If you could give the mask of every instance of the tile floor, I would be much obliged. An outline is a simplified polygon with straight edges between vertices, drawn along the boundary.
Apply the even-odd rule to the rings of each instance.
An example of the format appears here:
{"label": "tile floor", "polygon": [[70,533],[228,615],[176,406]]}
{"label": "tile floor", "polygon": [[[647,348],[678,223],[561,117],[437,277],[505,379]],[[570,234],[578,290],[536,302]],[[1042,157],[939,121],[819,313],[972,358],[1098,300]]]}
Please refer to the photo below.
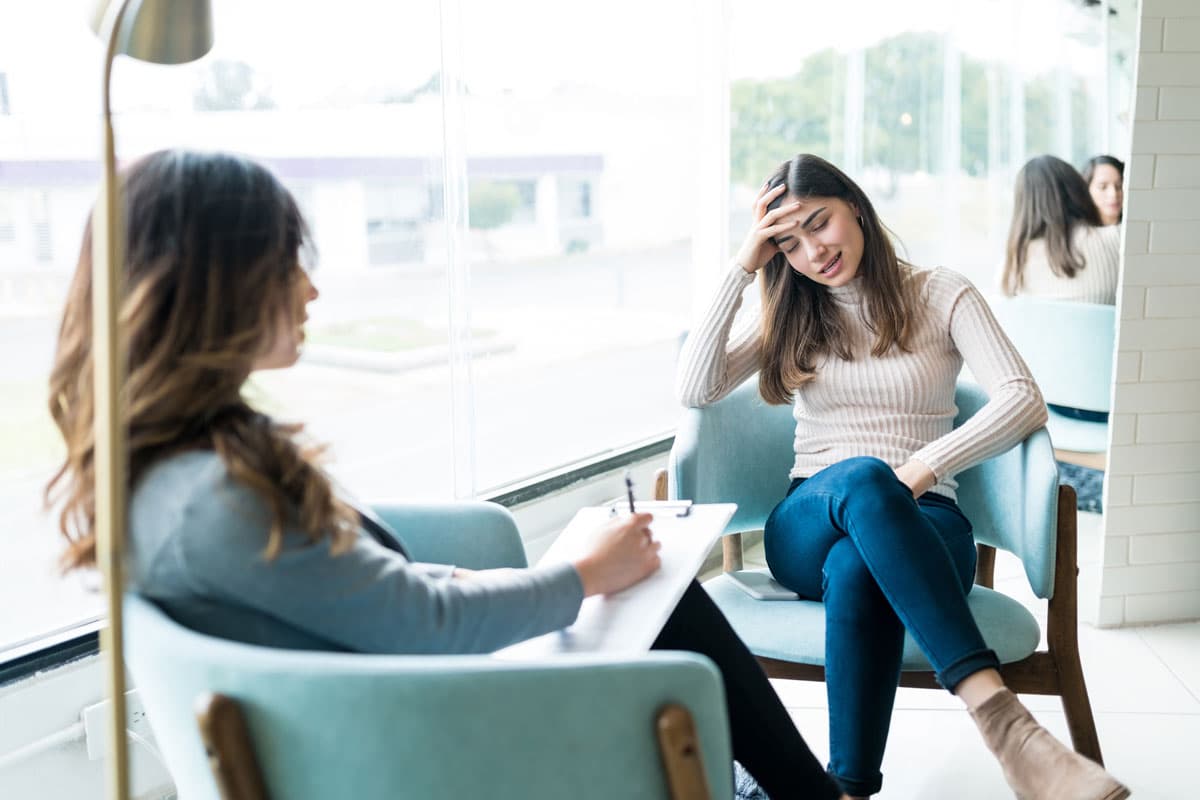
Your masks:
{"label": "tile floor", "polygon": [[[1104,630],[1082,625],[1080,631],[1081,657],[1107,767],[1133,789],[1136,800],[1175,800],[1200,798],[1200,622]],[[996,763],[981,742],[969,717],[953,697],[943,692],[900,689],[883,769],[886,784],[876,800],[1011,800],[1012,796]],[[824,760],[828,754],[827,710],[823,684],[788,681],[772,682],[813,750]],[[997,560],[996,587],[1027,603],[1044,624],[1045,608],[1031,594],[1016,559],[1002,557]],[[1058,699],[1025,695],[1024,700],[1044,725],[1066,742],[1069,736]],[[1080,514],[1080,553],[1087,554],[1099,532],[1099,515]],[[746,552],[747,566],[763,566],[761,546]]]}

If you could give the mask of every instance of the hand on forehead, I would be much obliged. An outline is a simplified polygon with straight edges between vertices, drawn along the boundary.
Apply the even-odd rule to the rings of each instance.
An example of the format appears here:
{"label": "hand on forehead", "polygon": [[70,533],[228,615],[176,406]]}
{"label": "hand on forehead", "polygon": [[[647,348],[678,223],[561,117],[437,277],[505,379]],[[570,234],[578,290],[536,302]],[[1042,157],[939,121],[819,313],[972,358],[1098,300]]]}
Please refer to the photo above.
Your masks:
{"label": "hand on forehead", "polygon": [[831,213],[847,208],[846,204],[836,198],[818,197],[809,197],[798,199],[789,194],[780,205],[784,207],[795,207],[781,215],[780,223],[798,221],[800,225],[792,232],[801,232],[809,230],[823,220]]}

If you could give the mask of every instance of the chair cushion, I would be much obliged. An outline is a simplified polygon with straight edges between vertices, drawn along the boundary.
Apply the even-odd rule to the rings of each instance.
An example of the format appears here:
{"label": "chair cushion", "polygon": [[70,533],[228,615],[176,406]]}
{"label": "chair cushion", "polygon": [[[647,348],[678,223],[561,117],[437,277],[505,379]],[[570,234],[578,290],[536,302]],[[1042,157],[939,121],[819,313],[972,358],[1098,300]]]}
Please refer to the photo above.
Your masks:
{"label": "chair cushion", "polygon": [[[823,603],[803,600],[764,601],[752,598],[725,574],[705,582],[704,586],[754,655],[813,665],[823,665],[825,648],[825,620]],[[1018,661],[1034,653],[1040,641],[1040,629],[1035,618],[1021,603],[1001,593],[975,585],[968,597],[968,603],[988,646],[994,650],[1003,664]],[[906,635],[902,667],[906,671],[930,671],[932,667],[910,637]],[[769,574],[769,569],[756,570]]]}

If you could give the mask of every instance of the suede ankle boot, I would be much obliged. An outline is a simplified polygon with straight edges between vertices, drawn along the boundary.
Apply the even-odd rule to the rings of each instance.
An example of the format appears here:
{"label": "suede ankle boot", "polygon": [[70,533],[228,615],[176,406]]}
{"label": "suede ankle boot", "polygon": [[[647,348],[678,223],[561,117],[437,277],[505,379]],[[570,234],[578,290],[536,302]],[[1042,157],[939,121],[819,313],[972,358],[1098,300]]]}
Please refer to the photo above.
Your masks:
{"label": "suede ankle boot", "polygon": [[1103,767],[1067,748],[1037,722],[1011,691],[1003,689],[970,712],[980,730],[987,745],[1000,762],[1007,782],[1021,800],[1123,800],[1129,796],[1129,790],[1105,771]]}

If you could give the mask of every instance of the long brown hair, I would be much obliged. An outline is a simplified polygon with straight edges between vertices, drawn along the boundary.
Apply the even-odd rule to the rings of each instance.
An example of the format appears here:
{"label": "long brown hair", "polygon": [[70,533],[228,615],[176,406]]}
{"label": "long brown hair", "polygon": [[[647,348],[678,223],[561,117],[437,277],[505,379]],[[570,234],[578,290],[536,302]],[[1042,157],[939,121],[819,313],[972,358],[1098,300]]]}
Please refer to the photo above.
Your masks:
{"label": "long brown hair", "polygon": [[[760,393],[769,404],[789,404],[796,390],[815,377],[817,359],[830,353],[848,361],[853,358],[846,333],[848,321],[826,288],[791,268],[783,253],[778,253],[761,269],[762,331],[759,384]],[[774,208],[788,198],[826,197],[839,198],[856,209],[864,235],[864,249],[858,270],[865,298],[860,320],[876,337],[870,353],[878,358],[894,346],[906,350],[918,309],[915,297],[907,288],[905,277],[912,267],[897,257],[888,232],[863,190],[836,167],[818,156],[802,153],[780,165],[767,179],[769,188],[786,183],[787,191],[769,205]]]}
{"label": "long brown hair", "polygon": [[[299,443],[300,426],[280,423],[252,408],[242,397],[242,387],[258,355],[271,343],[280,313],[292,313],[301,275],[299,255],[308,240],[307,227],[292,196],[267,169],[244,158],[223,154],[163,150],[139,160],[120,176],[125,238],[124,274],[125,290],[120,310],[127,374],[123,383],[124,419],[128,432],[128,486],[132,487],[155,460],[185,449],[211,449],[219,455],[232,477],[258,493],[274,514],[264,541],[267,558],[280,552],[285,525],[298,525],[312,541],[331,536],[336,551],[345,547],[359,518],[337,495],[317,461],[320,449]],[[61,504],[60,529],[69,542],[62,562],[67,569],[95,564],[95,498],[93,364],[91,341],[91,224],[89,220],[61,324],[49,395],[50,412],[68,447],[65,461],[46,487],[47,506]]]}
{"label": "long brown hair", "polygon": [[1074,230],[1080,225],[1099,227],[1103,224],[1099,211],[1090,195],[1087,182],[1070,164],[1049,154],[1030,159],[1017,174],[1012,221],[1008,237],[1001,285],[1004,295],[1013,296],[1022,288],[1029,241],[1044,238],[1047,258],[1053,274],[1071,279],[1085,267],[1085,259],[1075,251],[1072,241]]}

